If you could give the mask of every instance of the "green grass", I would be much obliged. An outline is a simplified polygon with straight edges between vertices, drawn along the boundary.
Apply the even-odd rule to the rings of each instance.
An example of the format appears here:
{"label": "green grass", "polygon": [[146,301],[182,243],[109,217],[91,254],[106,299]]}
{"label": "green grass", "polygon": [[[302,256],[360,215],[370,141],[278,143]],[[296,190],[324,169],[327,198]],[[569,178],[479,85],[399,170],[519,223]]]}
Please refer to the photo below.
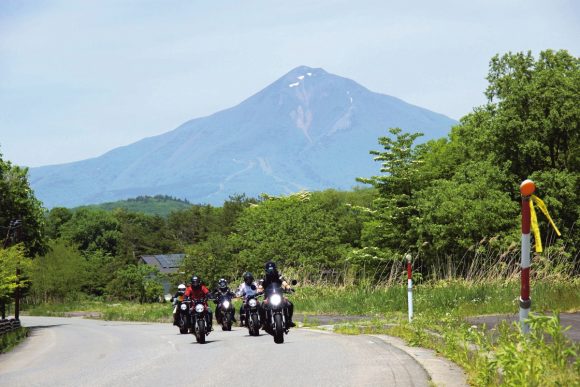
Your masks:
{"label": "green grass", "polygon": [[172,322],[172,305],[169,303],[162,304],[158,303],[148,304],[143,304],[127,302],[109,302],[85,300],[76,303],[54,304],[43,304],[34,306],[27,309],[26,313],[32,316],[44,316],[65,317],[75,313],[83,312],[90,317],[98,318],[106,320],[123,321]]}
{"label": "green grass", "polygon": [[17,345],[27,337],[29,329],[24,327],[19,328],[19,329],[0,335],[0,353],[5,353]]}
{"label": "green grass", "polygon": [[[533,315],[530,322],[531,332],[528,336],[521,333],[517,324],[502,323],[493,331],[472,326],[466,322],[465,317],[485,314],[518,313],[519,282],[507,282],[472,283],[464,281],[446,281],[416,287],[414,293],[415,318],[412,323],[407,323],[406,308],[406,287],[377,289],[373,291],[350,288],[327,289],[316,295],[310,293],[313,289],[307,289],[296,298],[305,297],[306,311],[313,313],[325,311],[331,305],[337,308],[336,312],[347,314],[363,314],[364,309],[372,310],[374,319],[364,322],[336,325],[335,332],[345,334],[388,334],[404,338],[409,345],[431,348],[458,364],[466,370],[470,384],[480,386],[498,385],[517,386],[521,385],[534,386],[552,385],[561,386],[580,386],[580,345],[565,338],[556,312],[554,316]],[[567,281],[539,281],[532,284],[532,311],[575,311],[580,309],[580,280]],[[316,297],[325,297],[320,307],[316,307]]]}
{"label": "green grass", "polygon": [[[463,281],[441,281],[436,283],[416,286],[413,292],[415,312],[436,315],[450,314],[462,317],[487,314],[514,313],[518,311],[519,282],[497,282],[474,283]],[[407,313],[407,287],[343,287],[319,286],[298,288],[292,299],[298,312],[308,314],[334,314],[376,316],[396,316]],[[532,310],[541,311],[557,309],[563,311],[571,311],[580,310],[580,280],[566,282],[532,282]]]}
{"label": "green grass", "polygon": [[[158,303],[142,304],[130,302],[107,302],[92,300],[85,300],[74,303],[52,304],[44,304],[33,306],[27,309],[25,313],[32,316],[43,316],[66,317],[77,314],[83,314],[87,317],[113,321],[139,321],[148,322],[171,323],[173,307],[171,303]],[[240,301],[235,300],[233,306],[239,311]],[[211,302],[212,310],[215,310],[215,305]]]}

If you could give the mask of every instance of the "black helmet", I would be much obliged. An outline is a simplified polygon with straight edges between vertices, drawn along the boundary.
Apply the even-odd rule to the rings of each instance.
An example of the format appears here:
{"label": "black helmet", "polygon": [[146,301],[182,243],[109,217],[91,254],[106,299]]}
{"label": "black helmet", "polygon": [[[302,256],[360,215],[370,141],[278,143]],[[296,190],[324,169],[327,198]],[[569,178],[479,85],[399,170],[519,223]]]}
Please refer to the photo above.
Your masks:
{"label": "black helmet", "polygon": [[192,288],[197,289],[199,289],[201,285],[201,281],[198,276],[192,276],[191,280],[191,284]]}
{"label": "black helmet", "polygon": [[276,265],[273,261],[269,261],[265,264],[265,268],[266,274],[272,274],[276,272],[277,270]]}
{"label": "black helmet", "polygon": [[228,285],[227,281],[223,278],[221,278],[218,282],[218,288],[222,291],[223,291],[227,290],[228,286]]}
{"label": "black helmet", "polygon": [[251,285],[254,280],[254,278],[251,272],[245,272],[243,276],[244,281],[247,285]]}

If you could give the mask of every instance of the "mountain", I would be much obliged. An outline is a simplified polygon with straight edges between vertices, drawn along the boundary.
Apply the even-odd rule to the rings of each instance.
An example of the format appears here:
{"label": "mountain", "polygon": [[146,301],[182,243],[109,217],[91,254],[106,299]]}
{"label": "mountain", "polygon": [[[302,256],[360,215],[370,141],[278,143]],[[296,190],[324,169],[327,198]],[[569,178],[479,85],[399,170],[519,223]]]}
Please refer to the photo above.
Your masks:
{"label": "mountain", "polygon": [[30,182],[37,196],[47,207],[79,205],[112,201],[143,195],[168,195],[187,199],[191,202],[219,205],[232,194],[243,193],[251,197],[264,192],[275,195],[295,192],[303,189],[316,190],[328,188],[349,189],[356,184],[355,177],[377,175],[381,166],[369,154],[369,150],[379,150],[378,137],[387,135],[389,127],[399,127],[407,131],[425,132],[424,140],[446,136],[455,121],[445,116],[407,103],[397,98],[372,92],[352,80],[331,74],[320,68],[302,66],[294,69],[267,87],[236,106],[205,117],[190,120],[172,131],[111,150],[99,157],[71,163],[30,169]]}

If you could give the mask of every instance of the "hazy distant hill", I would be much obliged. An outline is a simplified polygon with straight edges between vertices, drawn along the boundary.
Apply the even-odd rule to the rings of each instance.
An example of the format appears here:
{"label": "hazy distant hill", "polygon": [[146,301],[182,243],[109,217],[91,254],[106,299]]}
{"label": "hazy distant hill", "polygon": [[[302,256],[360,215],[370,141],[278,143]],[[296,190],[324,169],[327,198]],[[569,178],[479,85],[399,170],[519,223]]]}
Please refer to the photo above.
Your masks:
{"label": "hazy distant hill", "polygon": [[77,207],[81,208],[87,207],[107,210],[124,209],[132,212],[136,212],[151,215],[158,215],[164,217],[172,212],[187,209],[193,205],[188,201],[162,195],[157,195],[153,197],[149,196],[141,196],[124,200],[99,204]]}
{"label": "hazy distant hill", "polygon": [[32,168],[30,181],[37,195],[47,207],[70,206],[111,201],[144,195],[168,195],[187,199],[193,203],[222,204],[231,194],[244,193],[254,197],[262,193],[283,194],[305,189],[315,190],[329,188],[348,189],[355,185],[355,177],[377,174],[380,167],[369,154],[370,149],[379,149],[377,137],[387,135],[388,127],[399,127],[409,131],[423,131],[426,139],[444,137],[456,122],[445,116],[407,103],[397,98],[372,92],[351,80],[328,73],[324,70],[300,66],[238,105],[206,117],[194,119],[169,132],[115,149],[99,157],[67,164]]}

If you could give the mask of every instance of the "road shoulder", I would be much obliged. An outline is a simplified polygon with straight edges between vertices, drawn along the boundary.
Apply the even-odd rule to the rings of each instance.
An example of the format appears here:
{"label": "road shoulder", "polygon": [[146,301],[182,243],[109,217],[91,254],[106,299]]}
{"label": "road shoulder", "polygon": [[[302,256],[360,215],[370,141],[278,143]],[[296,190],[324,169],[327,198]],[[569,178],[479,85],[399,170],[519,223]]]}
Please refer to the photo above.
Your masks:
{"label": "road shoulder", "polygon": [[[434,351],[429,349],[418,347],[410,347],[401,339],[396,337],[385,335],[364,335],[376,338],[404,352],[417,362],[425,371],[434,385],[440,387],[462,387],[469,386],[465,372],[459,366],[439,355]],[[333,332],[334,325],[326,325],[315,328],[300,328],[328,334],[338,334]]]}

